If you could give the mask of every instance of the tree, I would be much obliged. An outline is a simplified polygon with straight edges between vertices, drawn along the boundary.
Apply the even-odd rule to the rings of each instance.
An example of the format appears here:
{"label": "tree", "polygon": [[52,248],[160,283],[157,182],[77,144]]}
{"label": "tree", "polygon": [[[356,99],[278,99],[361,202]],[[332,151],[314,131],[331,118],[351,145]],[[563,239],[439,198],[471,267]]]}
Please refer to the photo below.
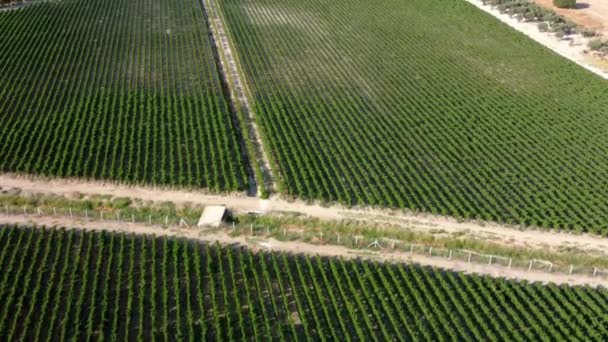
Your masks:
{"label": "tree", "polygon": [[553,0],[554,7],[555,6],[559,8],[575,8],[576,6],[576,0]]}

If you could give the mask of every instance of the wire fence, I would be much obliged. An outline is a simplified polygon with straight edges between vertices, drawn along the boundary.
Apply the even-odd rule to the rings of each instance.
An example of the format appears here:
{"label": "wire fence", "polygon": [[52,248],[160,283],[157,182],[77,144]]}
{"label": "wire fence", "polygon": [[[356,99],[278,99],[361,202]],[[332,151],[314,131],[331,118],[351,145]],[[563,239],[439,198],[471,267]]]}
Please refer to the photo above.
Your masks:
{"label": "wire fence", "polygon": [[464,262],[472,264],[504,267],[505,270],[536,271],[573,276],[580,276],[597,277],[608,279],[608,270],[592,266],[580,266],[572,264],[562,264],[540,259],[516,257],[493,254],[486,254],[471,250],[461,249],[450,249],[409,241],[387,238],[380,235],[376,237],[319,231],[293,230],[252,224],[244,225],[233,224],[224,228],[228,233],[236,235],[248,235],[256,237],[274,238],[281,241],[301,241],[314,244],[338,245],[353,249],[384,252],[390,253],[395,252],[408,253],[412,255],[441,258],[456,262]]}
{"label": "wire fence", "polygon": [[[492,254],[486,254],[471,250],[461,249],[449,249],[415,242],[383,237],[380,230],[375,230],[376,236],[349,234],[337,232],[312,231],[303,229],[292,229],[252,224],[238,224],[233,222],[223,225],[220,229],[231,235],[248,235],[254,237],[274,238],[280,241],[300,241],[313,244],[338,245],[353,249],[372,251],[408,253],[414,255],[445,259],[456,262],[463,262],[480,265],[501,266],[508,270],[515,269],[527,271],[539,271],[574,276],[580,276],[599,277],[608,279],[608,270],[590,266],[579,266],[572,264],[564,265],[545,260],[516,257]],[[56,217],[69,218],[75,221],[88,221],[107,222],[127,224],[141,224],[166,228],[174,227],[187,228],[196,227],[198,218],[188,217],[181,217],[174,214],[166,214],[155,212],[141,212],[133,208],[125,210],[102,210],[75,208],[42,208],[25,205],[20,207],[12,205],[3,205],[2,209],[4,216],[47,217]]]}
{"label": "wire fence", "polygon": [[26,217],[68,217],[73,220],[88,221],[111,222],[121,223],[144,224],[151,226],[159,226],[165,228],[177,226],[182,227],[191,227],[196,226],[198,218],[179,216],[173,213],[163,213],[145,210],[141,211],[136,208],[129,208],[120,210],[114,209],[101,210],[84,208],[37,207],[25,205],[20,206],[2,205],[2,214],[7,216],[16,215],[22,215]]}

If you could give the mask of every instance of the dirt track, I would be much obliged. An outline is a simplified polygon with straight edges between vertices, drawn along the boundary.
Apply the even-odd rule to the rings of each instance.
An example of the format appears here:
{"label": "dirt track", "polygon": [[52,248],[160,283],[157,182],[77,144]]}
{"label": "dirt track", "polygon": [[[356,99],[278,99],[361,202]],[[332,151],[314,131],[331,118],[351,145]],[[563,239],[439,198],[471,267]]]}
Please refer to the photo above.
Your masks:
{"label": "dirt track", "polygon": [[554,7],[551,0],[532,0],[542,6],[550,9],[582,26],[595,29],[608,37],[608,1],[604,0],[579,0],[576,9],[561,9]]}
{"label": "dirt track", "polygon": [[248,238],[244,236],[232,237],[223,233],[216,233],[206,234],[196,228],[175,228],[165,229],[158,227],[127,223],[88,221],[74,221],[68,218],[43,217],[3,216],[0,220],[0,224],[11,224],[16,223],[25,225],[34,224],[41,226],[58,226],[76,229],[93,230],[102,230],[127,233],[182,237],[209,242],[219,242],[226,245],[231,244],[243,245],[254,250],[264,250],[349,258],[349,259],[361,257],[380,261],[413,263],[471,274],[481,274],[501,278],[524,280],[532,282],[597,286],[608,287],[608,279],[580,275],[568,276],[563,274],[511,269],[498,265],[489,265],[452,260],[438,257],[430,257],[414,254],[398,252],[385,253],[375,252],[364,252],[333,245],[314,245],[296,241],[281,242],[275,239]]}
{"label": "dirt track", "polygon": [[92,195],[103,194],[157,201],[170,201],[176,203],[195,203],[203,205],[224,205],[236,212],[257,212],[261,213],[282,212],[291,212],[326,220],[354,220],[376,224],[396,225],[413,231],[430,232],[440,231],[445,234],[459,234],[473,238],[503,243],[513,246],[558,249],[565,247],[591,251],[601,255],[608,255],[608,239],[586,234],[578,235],[562,232],[554,232],[528,229],[524,230],[502,226],[495,223],[459,222],[452,218],[428,215],[417,215],[403,211],[371,208],[360,209],[348,208],[337,205],[327,207],[315,204],[310,204],[300,201],[287,201],[276,198],[267,200],[239,195],[216,195],[199,192],[136,186],[130,186],[91,181],[57,179],[27,178],[3,173],[0,177],[0,187],[4,190],[16,187],[27,193],[38,193],[68,195],[75,193]]}
{"label": "dirt track", "polygon": [[581,36],[572,37],[573,40],[558,39],[551,32],[542,32],[538,30],[537,23],[520,21],[508,14],[501,14],[497,8],[492,8],[488,5],[483,5],[481,0],[465,0],[485,12],[489,14],[518,31],[565,58],[594,73],[608,80],[608,69],[606,68],[605,61],[599,58],[583,53],[587,49],[587,42],[590,38],[584,38]]}

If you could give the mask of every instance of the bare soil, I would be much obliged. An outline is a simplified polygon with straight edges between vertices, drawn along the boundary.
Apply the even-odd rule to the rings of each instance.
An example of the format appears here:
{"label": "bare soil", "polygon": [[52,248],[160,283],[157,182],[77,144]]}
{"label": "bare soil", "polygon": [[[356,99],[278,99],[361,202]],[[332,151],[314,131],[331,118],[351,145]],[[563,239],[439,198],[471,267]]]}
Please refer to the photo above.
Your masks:
{"label": "bare soil", "polygon": [[361,258],[384,262],[412,263],[470,274],[486,275],[498,278],[521,280],[526,280],[530,282],[578,285],[599,286],[608,287],[608,279],[581,275],[568,276],[568,275],[533,270],[529,271],[507,268],[497,264],[489,265],[452,260],[438,257],[432,257],[393,251],[388,253],[353,250],[342,246],[328,245],[313,245],[298,241],[279,241],[275,239],[253,238],[242,236],[232,237],[222,232],[206,233],[200,229],[192,228],[173,228],[165,229],[158,227],[127,223],[88,221],[81,220],[76,222],[66,217],[22,216],[2,216],[0,220],[0,224],[12,224],[65,227],[69,229],[80,229],[96,231],[103,230],[107,231],[149,235],[183,237],[212,243],[218,242],[224,245],[242,245],[254,251],[262,250],[345,258],[350,259]]}
{"label": "bare soil", "polygon": [[0,174],[0,190],[14,192],[52,194],[72,196],[76,193],[90,195],[108,195],[161,202],[168,201],[178,204],[193,203],[201,205],[224,205],[236,213],[254,212],[264,214],[294,213],[324,220],[356,221],[373,225],[391,225],[414,231],[429,233],[450,234],[514,246],[553,250],[558,251],[565,247],[577,249],[598,255],[608,255],[608,239],[588,234],[576,234],[560,231],[548,231],[517,227],[510,227],[488,222],[461,221],[448,217],[416,214],[406,211],[375,208],[349,208],[338,205],[325,206],[307,203],[299,200],[288,201],[277,198],[267,200],[241,195],[217,195],[201,192],[126,185],[96,181],[88,181],[64,179],[50,179],[10,174]]}
{"label": "bare soil", "polygon": [[[538,30],[537,23],[518,21],[515,17],[511,17],[507,14],[501,14],[496,8],[492,9],[490,5],[483,5],[481,0],[465,0],[487,13],[495,17],[499,20],[517,30],[560,55],[568,59],[586,69],[608,80],[608,68],[604,59],[584,52],[588,49],[587,44],[590,38],[586,38],[579,35],[574,35],[565,39],[558,39],[555,35],[550,32],[541,32]],[[543,1],[553,1],[551,0],[540,0]]]}
{"label": "bare soil", "polygon": [[532,0],[537,4],[546,8],[551,9],[557,13],[571,20],[577,24],[587,28],[592,28],[608,37],[608,1],[604,0],[579,0],[575,9],[561,9],[553,6],[553,0]]}

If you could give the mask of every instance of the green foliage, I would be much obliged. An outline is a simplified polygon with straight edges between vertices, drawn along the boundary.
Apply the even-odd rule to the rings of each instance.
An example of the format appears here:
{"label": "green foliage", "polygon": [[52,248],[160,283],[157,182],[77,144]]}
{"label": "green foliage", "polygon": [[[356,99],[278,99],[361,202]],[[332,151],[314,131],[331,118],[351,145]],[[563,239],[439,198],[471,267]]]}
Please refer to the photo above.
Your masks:
{"label": "green foliage", "polygon": [[[472,219],[480,219],[547,228],[605,233],[608,226],[608,199],[604,185],[608,183],[608,137],[601,128],[608,124],[607,82],[548,50],[464,2],[433,0],[384,1],[258,0],[226,0],[215,2],[223,15],[246,79],[252,81],[249,88],[261,132],[267,142],[280,190],[285,196],[355,205],[389,206]],[[570,25],[557,16],[552,21],[565,35]],[[502,3],[511,8],[522,7],[515,3]]]}
{"label": "green foliage", "polygon": [[586,29],[582,29],[580,32],[582,36],[588,38],[597,36],[597,32],[593,29],[585,28]]}
{"label": "green foliage", "polygon": [[58,339],[135,341],[172,340],[188,336],[204,341],[245,340],[282,341],[305,340],[365,341],[376,340],[504,340],[607,340],[608,332],[605,310],[608,305],[608,294],[605,289],[534,284],[437,270],[411,265],[259,252],[253,253],[242,248],[203,244],[193,241],[97,232],[17,228],[3,226],[0,230],[0,297],[0,335],[9,341]]}
{"label": "green foliage", "polygon": [[114,198],[112,202],[112,207],[116,209],[123,209],[131,205],[131,200],[130,198],[122,197],[117,197],[119,198]]}
{"label": "green foliage", "polygon": [[184,187],[205,187],[215,191],[246,190],[248,181],[238,142],[238,133],[233,125],[227,102],[224,97],[201,4],[196,0],[159,0],[152,4],[142,0],[106,0],[98,1],[67,0],[63,1],[43,1],[16,11],[0,12],[0,171],[24,172],[57,176],[80,177],[115,180],[130,183],[146,183]]}
{"label": "green foliage", "polygon": [[559,8],[569,8],[571,9],[576,7],[576,0],[553,0],[553,5]]}
{"label": "green foliage", "polygon": [[588,44],[589,49],[593,51],[601,51],[608,48],[608,41],[605,41],[599,38],[597,38],[589,41]]}

